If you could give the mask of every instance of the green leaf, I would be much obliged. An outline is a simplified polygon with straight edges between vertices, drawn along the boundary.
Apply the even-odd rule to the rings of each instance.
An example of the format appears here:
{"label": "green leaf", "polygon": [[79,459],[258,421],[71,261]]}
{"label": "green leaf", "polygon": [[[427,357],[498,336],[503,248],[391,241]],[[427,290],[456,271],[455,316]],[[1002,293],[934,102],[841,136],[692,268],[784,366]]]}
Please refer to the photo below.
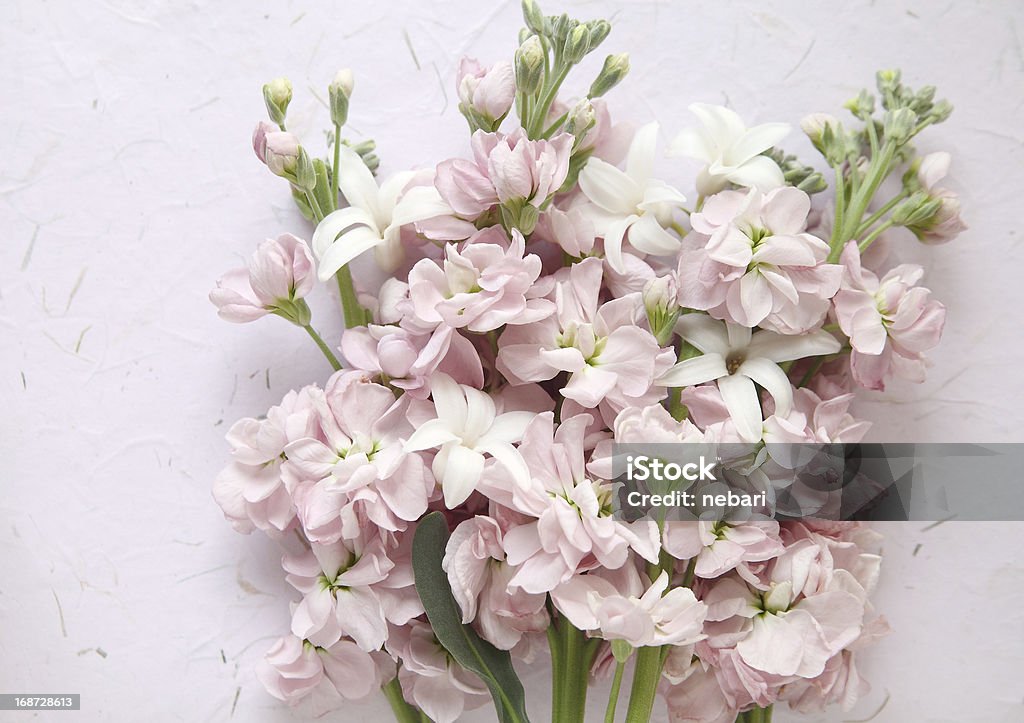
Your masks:
{"label": "green leaf", "polygon": [[460,665],[478,675],[489,688],[499,719],[503,723],[529,723],[525,708],[525,695],[523,687],[513,667],[509,653],[498,649],[480,637],[469,625],[463,624],[461,612],[449,586],[447,575],[442,568],[442,561],[449,534],[444,516],[439,512],[431,512],[420,521],[414,537],[413,562],[415,585],[436,638]]}

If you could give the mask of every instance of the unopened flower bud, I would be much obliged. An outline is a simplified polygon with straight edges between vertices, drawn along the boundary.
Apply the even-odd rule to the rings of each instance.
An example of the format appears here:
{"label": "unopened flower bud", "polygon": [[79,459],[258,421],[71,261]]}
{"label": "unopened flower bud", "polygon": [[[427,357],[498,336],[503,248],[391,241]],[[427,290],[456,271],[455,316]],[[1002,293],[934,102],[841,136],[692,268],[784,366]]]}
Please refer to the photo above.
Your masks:
{"label": "unopened flower bud", "polygon": [[878,91],[884,95],[888,92],[895,92],[900,84],[901,74],[898,69],[879,70],[876,74],[876,82]]}
{"label": "unopened flower bud", "polygon": [[642,293],[642,297],[651,331],[661,346],[667,345],[671,339],[676,322],[680,314],[681,310],[677,301],[678,295],[678,289],[674,280],[669,276],[653,278],[646,283]]}
{"label": "unopened flower bud", "polygon": [[898,145],[903,145],[914,135],[917,119],[916,114],[908,108],[898,108],[898,109],[886,111],[883,121],[883,132],[886,140],[891,141]]}
{"label": "unopened flower bud", "polygon": [[863,88],[855,98],[849,100],[844,105],[854,116],[863,120],[872,115],[875,109],[875,97]]}
{"label": "unopened flower bud", "polygon": [[294,172],[295,176],[294,182],[296,186],[308,192],[312,192],[316,186],[317,182],[315,167],[307,151],[300,146]]}
{"label": "unopened flower bud", "polygon": [[932,107],[928,115],[932,122],[933,123],[941,123],[948,119],[953,110],[953,106],[948,101],[943,99],[935,103]]}
{"label": "unopened flower bud", "polygon": [[263,86],[263,95],[268,114],[272,122],[280,126],[284,123],[288,106],[292,99],[292,85],[288,79],[281,77],[273,80]]}
{"label": "unopened flower bud", "polygon": [[569,63],[576,64],[590,51],[590,30],[584,25],[577,25],[567,36],[563,49],[563,58]]}
{"label": "unopened flower bud", "polygon": [[548,29],[546,20],[538,4],[533,0],[522,0],[522,11],[524,19],[528,29],[532,32],[539,35],[545,35]]}
{"label": "unopened flower bud", "polygon": [[515,51],[515,79],[518,90],[528,95],[534,93],[539,89],[543,75],[545,52],[539,37],[533,34]]}
{"label": "unopened flower bud", "polygon": [[830,114],[824,113],[814,113],[806,116],[800,121],[800,127],[818,150],[824,152],[823,147],[824,137],[826,130],[831,129],[833,135],[835,135],[835,129],[841,125],[839,121],[835,117]]}
{"label": "unopened flower bud", "polygon": [[596,123],[596,112],[592,102],[589,98],[584,98],[577,103],[568,113],[565,124],[565,131],[574,135],[578,143]]}
{"label": "unopened flower bud", "polygon": [[354,83],[354,77],[351,69],[342,69],[337,72],[334,79],[329,86],[329,100],[332,123],[338,126],[344,126],[347,121],[349,106],[349,100],[353,91]]}
{"label": "unopened flower bud", "polygon": [[597,48],[607,37],[611,30],[611,24],[605,20],[593,20],[586,23],[590,33],[589,46],[591,50]]}
{"label": "unopened flower bud", "polygon": [[290,176],[294,174],[300,151],[300,146],[297,138],[292,133],[281,131],[266,133],[264,146],[265,162],[273,174],[280,176]]}
{"label": "unopened flower bud", "polygon": [[914,226],[922,224],[935,215],[941,206],[941,200],[931,198],[926,191],[917,191],[898,205],[893,211],[891,219],[895,226]]}
{"label": "unopened flower bud", "polygon": [[261,162],[266,163],[266,138],[268,134],[278,132],[277,127],[265,121],[260,121],[254,130],[252,137],[252,143],[255,154]]}
{"label": "unopened flower bud", "polygon": [[564,44],[570,33],[579,23],[564,13],[553,20],[549,25],[550,30],[549,34],[552,40],[557,44]]}
{"label": "unopened flower bud", "polygon": [[607,93],[625,77],[629,70],[629,57],[627,53],[607,56],[601,71],[591,86],[588,97],[597,98]]}

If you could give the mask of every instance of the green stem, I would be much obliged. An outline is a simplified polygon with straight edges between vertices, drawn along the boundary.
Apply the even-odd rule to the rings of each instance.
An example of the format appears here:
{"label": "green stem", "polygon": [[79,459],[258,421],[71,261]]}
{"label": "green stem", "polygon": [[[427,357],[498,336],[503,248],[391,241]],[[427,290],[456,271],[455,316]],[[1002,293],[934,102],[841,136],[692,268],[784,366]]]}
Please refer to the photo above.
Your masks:
{"label": "green stem", "polygon": [[558,711],[562,711],[564,694],[563,687],[563,672],[564,660],[561,637],[556,627],[554,616],[547,630],[547,634],[552,664],[552,701],[551,708],[553,720]]}
{"label": "green stem", "polygon": [[612,685],[606,710],[605,719],[605,723],[613,723],[615,718],[615,714],[621,686],[625,666],[625,662],[616,662]]}
{"label": "green stem", "polygon": [[860,242],[859,249],[862,253],[876,240],[878,236],[886,230],[894,225],[894,221],[890,218],[877,227]]}
{"label": "green stem", "polygon": [[846,202],[845,195],[845,182],[841,163],[835,167],[835,202],[833,225],[831,240],[833,248],[842,231],[844,219],[843,213]]}
{"label": "green stem", "polygon": [[636,654],[636,662],[626,717],[626,723],[649,723],[654,704],[657,687],[660,680],[663,660],[660,646],[639,647]]}
{"label": "green stem", "polygon": [[332,183],[332,192],[331,197],[335,207],[337,207],[339,190],[339,180],[341,133],[341,126],[335,123],[334,128],[334,146],[333,150]]}
{"label": "green stem", "polygon": [[365,311],[359,303],[349,267],[345,265],[335,274],[342,304],[346,329],[365,325],[366,321]]}
{"label": "green stem", "polygon": [[820,356],[813,362],[811,366],[803,376],[797,386],[801,388],[806,386],[820,369],[825,360],[825,357]]}
{"label": "green stem", "polygon": [[537,138],[538,134],[542,131],[544,121],[561,85],[567,76],[572,66],[566,62],[565,64],[555,63],[561,66],[536,107],[532,109],[533,118],[529,128],[530,132],[527,134],[531,138]]}
{"label": "green stem", "polygon": [[314,216],[318,224],[325,216],[325,215],[316,198],[314,193],[305,190],[306,197],[311,209],[313,210]]}
{"label": "green stem", "polygon": [[335,371],[342,369],[342,366],[337,358],[328,345],[324,341],[320,335],[315,331],[311,325],[305,325],[304,328],[320,349]]}
{"label": "green stem", "polygon": [[859,237],[866,232],[889,211],[909,195],[908,189],[904,189],[891,199],[874,213],[860,225],[854,237]]}
{"label": "green stem", "polygon": [[396,720],[400,723],[422,723],[430,720],[427,716],[406,701],[403,695],[401,685],[397,676],[382,687],[382,691],[389,703]]}

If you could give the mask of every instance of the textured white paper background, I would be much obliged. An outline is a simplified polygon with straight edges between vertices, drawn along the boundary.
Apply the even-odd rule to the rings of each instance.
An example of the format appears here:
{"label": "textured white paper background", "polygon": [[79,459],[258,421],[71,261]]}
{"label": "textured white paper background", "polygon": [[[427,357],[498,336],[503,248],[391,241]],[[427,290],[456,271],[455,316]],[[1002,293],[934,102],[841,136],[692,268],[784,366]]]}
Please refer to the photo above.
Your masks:
{"label": "textured white paper background", "polygon": [[[290,123],[316,149],[327,118],[308,86],[322,90],[339,66],[352,66],[357,78],[350,129],[378,140],[385,173],[465,152],[467,137],[451,91],[457,56],[467,52],[487,61],[510,57],[519,23],[517,3],[445,2],[254,3],[170,2],[25,2],[6,3],[0,31],[0,108],[5,128],[0,143],[0,492],[0,692],[82,692],[83,711],[60,720],[281,721],[302,719],[264,694],[251,666],[287,624],[288,594],[270,542],[231,533],[209,496],[209,483],[228,454],[221,435],[235,418],[262,413],[291,387],[326,378],[329,369],[302,334],[276,318],[239,328],[219,321],[205,296],[220,272],[241,263],[260,239],[290,230],[308,236],[282,184],[261,169],[248,146],[251,127],[262,114],[260,83],[276,74],[290,75],[297,90]],[[899,255],[926,264],[929,284],[950,307],[946,336],[924,387],[895,387],[884,401],[862,404],[862,413],[876,420],[875,437],[913,441],[1024,441],[1019,213],[1024,163],[1020,121],[1024,96],[1024,7],[1018,2],[857,2],[840,3],[561,2],[561,7],[584,17],[609,16],[616,24],[604,50],[632,52],[633,75],[609,97],[619,118],[662,121],[664,139],[690,121],[685,105],[696,100],[727,103],[752,122],[798,119],[811,110],[834,111],[882,66],[901,66],[910,84],[936,83],[958,108],[951,121],[924,135],[922,150],[949,149],[971,229],[954,245],[928,250],[906,243]],[[896,630],[866,662],[876,691],[851,714],[831,713],[828,721],[866,719],[889,697],[876,721],[1018,721],[1024,719],[1024,570],[1018,549],[1024,525],[949,523],[926,531],[923,522],[888,526],[887,557],[878,601]],[[544,720],[549,687],[543,669],[527,675],[538,721]],[[314,304],[316,324],[334,341],[340,327],[325,293]],[[337,720],[387,720],[381,702],[347,709]],[[682,166],[665,161],[664,176],[689,192]],[[807,144],[795,133],[789,147],[806,152]],[[0,713],[1,720],[26,720],[29,715]]]}

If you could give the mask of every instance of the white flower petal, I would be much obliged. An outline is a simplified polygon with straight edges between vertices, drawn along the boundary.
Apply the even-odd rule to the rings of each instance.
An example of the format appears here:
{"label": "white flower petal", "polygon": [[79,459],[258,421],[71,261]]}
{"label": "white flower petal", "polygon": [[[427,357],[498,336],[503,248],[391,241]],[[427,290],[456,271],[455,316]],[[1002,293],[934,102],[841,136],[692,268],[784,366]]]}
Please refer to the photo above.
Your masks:
{"label": "white flower petal", "polygon": [[485,434],[495,420],[495,405],[493,399],[487,394],[479,390],[469,387],[464,387],[467,414],[463,432],[464,438],[475,440]]}
{"label": "white flower petal", "polygon": [[762,330],[753,335],[750,346],[750,355],[765,357],[774,362],[784,362],[812,356],[819,356],[837,353],[841,349],[841,345],[837,339],[827,332],[820,330],[805,334],[797,335],[780,335],[766,330]]}
{"label": "white flower petal", "polygon": [[607,211],[618,214],[628,214],[633,212],[636,206],[642,199],[642,188],[624,172],[612,165],[597,158],[591,157],[579,174],[579,185],[584,194],[596,205]]}
{"label": "white flower petal", "polygon": [[490,455],[505,467],[512,476],[515,482],[523,488],[529,487],[531,479],[530,469],[518,450],[510,444],[500,441],[487,439],[477,445],[477,451]]}
{"label": "white flower petal", "polygon": [[317,226],[313,234],[311,246],[316,255],[319,259],[333,243],[342,232],[354,226],[365,226],[374,227],[374,220],[364,209],[355,206],[335,211],[327,215]]}
{"label": "white flower petal", "polygon": [[737,372],[748,377],[765,389],[771,394],[775,401],[776,407],[776,414],[783,416],[788,415],[792,408],[792,386],[787,376],[777,364],[763,357],[754,357],[746,360],[742,363]]}
{"label": "white flower petal", "polygon": [[673,254],[678,251],[681,245],[681,240],[664,229],[653,214],[645,214],[629,228],[629,242],[637,250],[658,256],[663,256]]}
{"label": "white flower petal", "polygon": [[737,114],[731,110],[722,106],[700,103],[694,103],[689,106],[689,110],[701,121],[713,142],[717,145],[719,154],[728,148],[746,132],[746,128],[743,122]]}
{"label": "white flower petal", "polygon": [[755,156],[727,174],[725,178],[738,185],[755,188],[763,193],[782,186],[785,182],[783,174],[781,170],[774,160],[765,156]]}
{"label": "white flower petal", "polygon": [[322,281],[327,281],[341,268],[363,253],[383,243],[383,239],[371,228],[364,226],[359,226],[343,234],[321,255],[318,270],[318,278]]}
{"label": "white flower petal", "polygon": [[451,509],[463,503],[475,489],[479,482],[484,464],[484,456],[478,452],[460,445],[452,445],[449,449],[445,466],[441,475],[442,488],[446,507]]}
{"label": "white flower petal", "polygon": [[403,451],[412,452],[433,448],[453,441],[458,441],[459,437],[451,431],[445,422],[440,419],[433,419],[424,423],[417,428],[405,443]]}
{"label": "white flower petal", "polygon": [[789,134],[791,129],[789,125],[784,123],[766,123],[749,129],[735,142],[729,151],[727,161],[732,165],[744,164],[752,158],[773,147]]}
{"label": "white flower petal", "polygon": [[723,355],[728,353],[730,346],[725,324],[705,314],[684,314],[678,321],[675,327],[676,332],[688,342],[705,354],[714,352]]}
{"label": "white flower petal", "polygon": [[656,151],[659,126],[657,122],[651,122],[640,128],[636,133],[629,149],[626,161],[626,173],[633,181],[642,186],[651,178]]}
{"label": "white flower petal", "polygon": [[723,355],[715,353],[709,353],[677,363],[658,378],[655,382],[658,386],[679,387],[685,387],[715,380],[729,375]]}
{"label": "white flower petal", "polygon": [[735,374],[721,377],[718,381],[718,386],[731,418],[742,440],[751,443],[758,441],[762,435],[763,419],[757,392],[753,382],[746,376],[739,374]]}
{"label": "white flower petal", "polygon": [[444,421],[451,430],[461,434],[465,428],[468,410],[465,394],[461,386],[446,374],[439,373],[432,376],[430,387],[438,418]]}

